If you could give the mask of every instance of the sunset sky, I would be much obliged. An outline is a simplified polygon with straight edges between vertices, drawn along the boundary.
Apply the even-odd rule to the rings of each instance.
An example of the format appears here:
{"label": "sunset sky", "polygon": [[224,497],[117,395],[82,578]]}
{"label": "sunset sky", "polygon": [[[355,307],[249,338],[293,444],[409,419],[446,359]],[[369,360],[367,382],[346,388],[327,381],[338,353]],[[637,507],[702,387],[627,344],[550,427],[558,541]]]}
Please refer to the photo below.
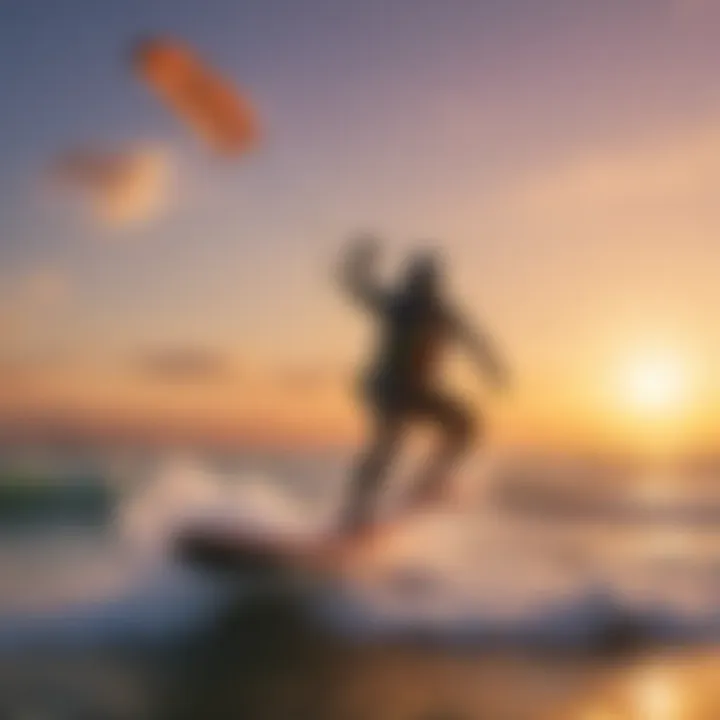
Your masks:
{"label": "sunset sky", "polygon": [[[415,242],[431,242],[445,249],[456,299],[493,334],[513,367],[516,387],[506,398],[489,400],[464,366],[453,363],[449,377],[475,402],[486,405],[497,442],[630,448],[654,442],[685,449],[713,449],[720,438],[720,321],[720,3],[715,0],[444,0],[166,0],[121,2],[8,0],[0,5],[0,83],[3,89],[0,153],[0,426],[8,430],[62,423],[81,428],[204,437],[340,439],[353,436],[360,416],[351,394],[353,374],[368,354],[369,326],[337,292],[329,275],[340,248],[354,232],[368,229],[386,239],[388,272]],[[250,97],[262,123],[262,141],[252,153],[233,159],[216,157],[142,86],[129,67],[132,42],[150,32],[181,38]],[[85,212],[47,179],[54,160],[79,148],[109,148],[122,152],[132,192],[122,203]]]}

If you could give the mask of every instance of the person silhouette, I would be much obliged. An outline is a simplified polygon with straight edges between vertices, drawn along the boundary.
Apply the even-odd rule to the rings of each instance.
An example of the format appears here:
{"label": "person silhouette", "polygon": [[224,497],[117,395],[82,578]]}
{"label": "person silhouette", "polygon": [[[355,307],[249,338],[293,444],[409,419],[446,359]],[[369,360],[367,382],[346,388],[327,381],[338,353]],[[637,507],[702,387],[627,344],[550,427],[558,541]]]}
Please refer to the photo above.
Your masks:
{"label": "person silhouette", "polygon": [[353,300],[372,313],[380,325],[380,341],[376,357],[363,377],[362,395],[371,412],[371,436],[366,448],[359,456],[352,481],[349,500],[341,521],[341,530],[352,535],[370,526],[375,498],[408,429],[416,423],[429,422],[439,428],[442,441],[411,492],[410,507],[440,502],[448,488],[449,475],[475,435],[477,423],[464,402],[447,394],[439,385],[438,372],[443,351],[451,342],[457,341],[468,349],[484,374],[500,388],[507,386],[508,372],[486,334],[472,327],[462,314],[446,300],[443,285],[443,268],[438,253],[430,251],[416,251],[408,259],[403,278],[394,289],[383,288],[377,283],[374,272],[380,243],[368,235],[355,241],[344,255],[340,268],[340,284]]}

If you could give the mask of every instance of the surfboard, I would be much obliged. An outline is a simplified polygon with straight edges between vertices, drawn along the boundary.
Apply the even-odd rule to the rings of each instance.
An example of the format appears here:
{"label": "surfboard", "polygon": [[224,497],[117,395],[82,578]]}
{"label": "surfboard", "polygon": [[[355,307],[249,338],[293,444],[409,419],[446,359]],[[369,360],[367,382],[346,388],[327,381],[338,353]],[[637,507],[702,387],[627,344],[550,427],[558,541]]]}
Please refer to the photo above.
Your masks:
{"label": "surfboard", "polygon": [[344,536],[338,533],[326,533],[313,536],[297,535],[285,532],[258,531],[247,527],[216,524],[205,522],[185,527],[174,539],[173,548],[175,554],[182,562],[202,569],[237,573],[266,577],[301,575],[322,576],[339,574],[345,566],[356,563],[376,550],[392,530],[394,523],[376,525],[359,534]]}

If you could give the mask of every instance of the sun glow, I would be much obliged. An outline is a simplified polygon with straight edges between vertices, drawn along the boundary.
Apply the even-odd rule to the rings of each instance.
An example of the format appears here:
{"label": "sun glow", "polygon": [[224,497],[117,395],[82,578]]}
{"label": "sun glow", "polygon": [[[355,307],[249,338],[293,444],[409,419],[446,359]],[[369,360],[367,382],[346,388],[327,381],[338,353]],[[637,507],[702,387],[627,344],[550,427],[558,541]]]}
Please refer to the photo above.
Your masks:
{"label": "sun glow", "polygon": [[659,418],[677,415],[682,411],[687,399],[687,372],[681,360],[671,355],[657,354],[637,358],[626,367],[622,384],[623,396],[629,408],[638,413]]}

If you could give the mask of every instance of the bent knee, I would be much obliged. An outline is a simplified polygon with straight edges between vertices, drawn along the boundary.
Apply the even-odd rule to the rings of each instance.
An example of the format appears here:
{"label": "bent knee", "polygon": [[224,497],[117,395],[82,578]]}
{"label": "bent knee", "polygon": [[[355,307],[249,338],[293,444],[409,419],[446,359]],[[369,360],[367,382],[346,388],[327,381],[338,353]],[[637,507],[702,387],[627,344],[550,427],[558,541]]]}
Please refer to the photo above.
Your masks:
{"label": "bent knee", "polygon": [[456,447],[463,449],[469,446],[476,438],[479,432],[478,424],[475,418],[466,410],[457,410],[452,416],[448,418],[445,424],[445,429],[448,440]]}

